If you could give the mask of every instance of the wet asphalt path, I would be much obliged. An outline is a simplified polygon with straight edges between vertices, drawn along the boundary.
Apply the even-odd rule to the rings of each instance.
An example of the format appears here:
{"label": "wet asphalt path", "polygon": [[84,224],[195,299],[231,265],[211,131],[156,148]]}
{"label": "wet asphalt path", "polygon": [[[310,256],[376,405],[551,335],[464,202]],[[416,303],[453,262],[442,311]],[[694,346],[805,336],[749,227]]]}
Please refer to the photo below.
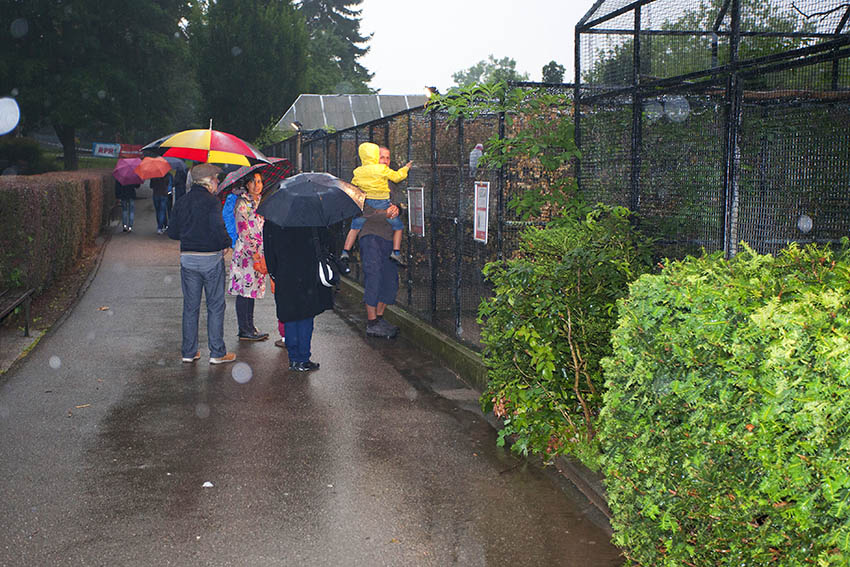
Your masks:
{"label": "wet asphalt path", "polygon": [[[326,312],[317,318],[313,351],[322,368],[309,374],[288,373],[286,352],[271,343],[237,343],[233,298],[229,296],[225,330],[228,349],[237,352],[238,365],[209,366],[203,312],[201,322],[201,361],[192,365],[180,363],[180,287],[177,243],[156,234],[150,198],[139,198],[134,234],[114,233],[94,280],[69,317],[0,381],[0,566],[100,565],[296,566],[496,566],[616,566],[622,563],[604,530],[592,522],[593,508],[536,466],[527,465],[495,446],[495,431],[478,415],[431,391],[434,384],[468,405],[474,402],[449,371],[405,341],[371,341],[345,312]],[[256,323],[276,339],[273,297],[257,302]]]}

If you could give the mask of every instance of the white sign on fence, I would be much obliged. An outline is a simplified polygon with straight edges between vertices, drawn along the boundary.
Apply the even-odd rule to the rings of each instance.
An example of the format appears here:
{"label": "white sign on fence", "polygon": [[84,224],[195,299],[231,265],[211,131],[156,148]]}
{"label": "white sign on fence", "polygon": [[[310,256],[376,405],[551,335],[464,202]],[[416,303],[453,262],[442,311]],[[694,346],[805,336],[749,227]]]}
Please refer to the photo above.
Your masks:
{"label": "white sign on fence", "polygon": [[474,224],[474,231],[473,235],[475,240],[486,244],[488,237],[489,199],[489,182],[483,182],[477,181],[475,184],[475,201]]}
{"label": "white sign on fence", "polygon": [[424,208],[424,188],[420,187],[408,188],[408,210],[409,228],[410,234],[422,237],[425,235]]}
{"label": "white sign on fence", "polygon": [[121,144],[93,143],[93,149],[92,151],[93,157],[118,158],[121,151]]}

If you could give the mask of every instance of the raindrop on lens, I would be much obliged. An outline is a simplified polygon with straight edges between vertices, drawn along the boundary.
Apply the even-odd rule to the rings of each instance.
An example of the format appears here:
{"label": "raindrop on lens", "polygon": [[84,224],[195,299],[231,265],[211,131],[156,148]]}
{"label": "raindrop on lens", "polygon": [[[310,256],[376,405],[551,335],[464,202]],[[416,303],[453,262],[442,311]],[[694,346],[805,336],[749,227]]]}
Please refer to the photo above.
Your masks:
{"label": "raindrop on lens", "polygon": [[13,38],[20,39],[28,33],[28,23],[26,19],[22,18],[18,18],[13,21],[10,26],[10,32]]}
{"label": "raindrop on lens", "polygon": [[98,98],[102,100],[106,98],[106,91],[104,90],[99,90],[97,94]]}
{"label": "raindrop on lens", "polygon": [[811,217],[806,214],[804,214],[799,217],[798,221],[797,226],[800,231],[805,234],[811,231],[813,227],[813,221]]}
{"label": "raindrop on lens", "polygon": [[208,405],[203,403],[196,404],[195,412],[196,416],[202,419],[208,418],[210,414],[210,409]]}
{"label": "raindrop on lens", "polygon": [[682,122],[687,119],[690,113],[690,109],[689,104],[686,98],[681,96],[672,96],[664,102],[664,111],[669,119],[674,122]]}
{"label": "raindrop on lens", "polygon": [[49,364],[51,368],[57,369],[61,367],[61,359],[57,356],[51,356],[49,360]]}
{"label": "raindrop on lens", "polygon": [[165,360],[161,358],[157,361],[157,365],[161,366],[165,366]]}
{"label": "raindrop on lens", "polygon": [[651,123],[663,116],[664,110],[663,106],[659,102],[654,100],[644,102],[643,109],[646,117]]}
{"label": "raindrop on lens", "polygon": [[164,279],[164,283],[167,284],[171,284],[173,280],[174,279],[170,276],[165,276]]}
{"label": "raindrop on lens", "polygon": [[241,47],[235,46],[231,49],[231,52],[233,56],[237,56],[241,55],[242,51]]}
{"label": "raindrop on lens", "polygon": [[251,380],[253,373],[252,368],[247,363],[241,362],[237,362],[232,368],[232,377],[237,383],[244,384]]}
{"label": "raindrop on lens", "polygon": [[0,98],[0,135],[7,134],[16,128],[20,119],[20,110],[17,102],[15,99],[8,97]]}

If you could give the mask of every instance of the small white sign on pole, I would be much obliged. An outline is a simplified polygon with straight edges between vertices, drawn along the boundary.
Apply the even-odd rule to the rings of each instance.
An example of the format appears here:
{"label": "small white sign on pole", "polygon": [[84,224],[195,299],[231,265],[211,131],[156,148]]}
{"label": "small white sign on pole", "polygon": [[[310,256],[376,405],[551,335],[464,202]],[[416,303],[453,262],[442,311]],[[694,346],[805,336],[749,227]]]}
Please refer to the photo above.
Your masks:
{"label": "small white sign on pole", "polygon": [[424,208],[424,188],[420,187],[408,187],[408,208],[409,230],[412,235],[424,237],[425,233]]}
{"label": "small white sign on pole", "polygon": [[488,234],[489,204],[489,182],[475,182],[475,198],[474,227],[474,240],[487,244]]}

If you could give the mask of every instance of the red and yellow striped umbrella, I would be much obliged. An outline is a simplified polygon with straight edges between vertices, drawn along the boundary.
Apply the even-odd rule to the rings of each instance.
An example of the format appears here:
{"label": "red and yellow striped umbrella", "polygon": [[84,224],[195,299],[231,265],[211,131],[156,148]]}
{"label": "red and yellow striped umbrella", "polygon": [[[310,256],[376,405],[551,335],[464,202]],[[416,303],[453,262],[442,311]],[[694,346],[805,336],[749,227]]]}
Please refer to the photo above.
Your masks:
{"label": "red and yellow striped umbrella", "polygon": [[259,150],[249,143],[231,134],[211,129],[194,129],[174,133],[159,139],[143,147],[142,151],[157,152],[164,156],[181,158],[199,162],[230,164],[234,164],[246,166],[269,161]]}

